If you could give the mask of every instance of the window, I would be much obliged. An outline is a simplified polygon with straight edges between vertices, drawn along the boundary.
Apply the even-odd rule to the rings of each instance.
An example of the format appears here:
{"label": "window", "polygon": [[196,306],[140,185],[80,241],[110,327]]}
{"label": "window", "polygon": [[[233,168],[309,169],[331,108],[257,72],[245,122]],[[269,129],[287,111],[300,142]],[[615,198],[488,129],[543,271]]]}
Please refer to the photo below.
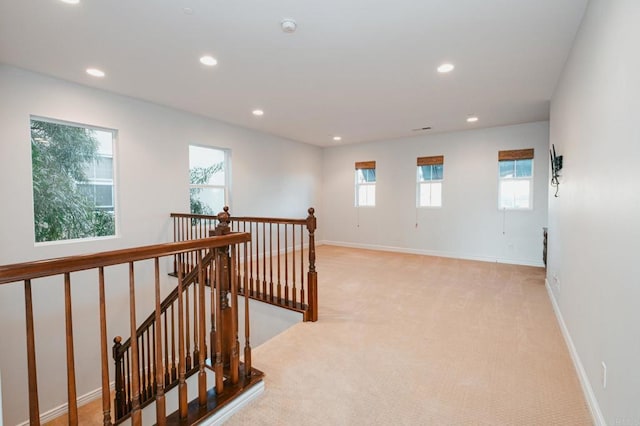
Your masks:
{"label": "window", "polygon": [[190,196],[190,211],[194,214],[215,215],[222,211],[223,207],[228,204],[228,159],[229,155],[227,150],[213,148],[200,146],[190,145],[189,150]]}
{"label": "window", "polygon": [[366,206],[375,206],[375,201],[376,165],[376,161],[369,161],[365,162],[355,162],[355,207]]}
{"label": "window", "polygon": [[433,156],[431,157],[419,157],[417,160],[417,207],[442,207],[442,189],[444,165],[444,156]]}
{"label": "window", "polygon": [[115,236],[115,222],[114,149],[115,131],[111,130],[32,117],[31,122],[31,143],[35,242],[44,242],[108,236]]}
{"label": "window", "polygon": [[532,209],[533,167],[534,149],[524,149],[522,150],[499,151],[499,209]]}

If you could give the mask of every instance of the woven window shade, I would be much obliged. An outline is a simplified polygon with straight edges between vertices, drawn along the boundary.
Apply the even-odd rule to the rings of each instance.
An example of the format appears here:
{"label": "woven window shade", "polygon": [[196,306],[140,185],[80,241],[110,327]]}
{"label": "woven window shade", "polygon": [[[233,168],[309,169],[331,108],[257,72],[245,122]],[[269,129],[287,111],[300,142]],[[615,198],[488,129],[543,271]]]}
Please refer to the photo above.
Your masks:
{"label": "woven window shade", "polygon": [[440,165],[444,163],[444,156],[431,156],[427,157],[418,157],[417,160],[417,166],[419,166]]}
{"label": "woven window shade", "polygon": [[375,169],[376,167],[376,161],[365,161],[363,162],[356,162],[355,164],[355,168],[356,170],[361,169]]}
{"label": "woven window shade", "polygon": [[534,159],[534,149],[521,149],[519,150],[509,150],[499,151],[498,158],[499,161],[510,160],[519,160]]}

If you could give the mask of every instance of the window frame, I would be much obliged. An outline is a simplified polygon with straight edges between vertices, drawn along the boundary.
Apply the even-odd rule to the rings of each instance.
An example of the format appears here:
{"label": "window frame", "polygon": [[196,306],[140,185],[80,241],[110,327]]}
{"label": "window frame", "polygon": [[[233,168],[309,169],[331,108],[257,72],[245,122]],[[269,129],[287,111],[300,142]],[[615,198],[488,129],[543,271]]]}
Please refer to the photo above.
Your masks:
{"label": "window frame", "polygon": [[[189,194],[191,194],[191,189],[223,189],[223,207],[228,206],[230,207],[230,198],[231,154],[231,149],[202,144],[189,143],[189,149],[192,147],[208,149],[220,151],[224,154],[223,163],[224,185],[214,184],[193,184],[189,181]],[[212,215],[217,215],[222,209],[218,212],[213,212]],[[189,207],[190,214],[194,214],[191,211],[191,207]],[[191,170],[191,166],[189,164],[189,171]],[[189,157],[191,155],[189,151]]]}
{"label": "window frame", "polygon": [[[529,211],[533,210],[534,196],[534,186],[535,168],[534,149],[523,149],[521,150],[500,151],[497,166],[498,188],[497,206],[499,211]],[[514,207],[508,207],[504,205],[503,184],[510,182],[528,182],[528,207],[517,207],[514,199]],[[517,161],[531,161],[531,174],[528,176],[517,176]],[[505,162],[513,162],[513,176],[509,177],[501,177],[501,165]]]}
{"label": "window frame", "polygon": [[[444,180],[444,158],[443,154],[438,156],[422,157],[417,157],[416,176],[416,208],[433,209],[437,209],[442,208],[443,204],[442,196],[442,192]],[[426,166],[431,167],[431,172],[433,177],[433,167],[442,166],[442,177],[439,179],[433,179],[433,178],[421,180],[421,168]],[[422,205],[421,191],[422,185],[427,185],[430,187],[429,205]],[[432,186],[436,184],[440,186],[440,205],[433,205],[432,200]]]}
{"label": "window frame", "polygon": [[[376,193],[377,173],[375,172],[376,168],[376,161],[365,161],[363,162],[356,162],[355,165],[354,181],[355,183],[355,195],[354,206],[357,208],[363,207],[368,208],[372,208],[376,207]],[[360,189],[366,187],[373,188],[373,204],[363,204],[360,198]],[[365,181],[361,182],[359,178],[359,172],[362,170],[374,170],[374,176],[375,180],[373,182]]]}
{"label": "window frame", "polygon": [[[29,118],[30,139],[32,137],[31,128],[33,120],[41,122],[102,132],[111,134],[111,155],[96,154],[101,157],[107,157],[111,159],[111,163],[112,179],[99,179],[87,176],[87,182],[75,182],[76,186],[86,185],[91,186],[102,185],[111,187],[111,194],[112,206],[102,206],[94,205],[95,211],[111,212],[113,216],[114,233],[110,235],[94,235],[83,237],[53,240],[39,241],[36,240],[36,234],[34,229],[34,247],[95,241],[102,240],[115,239],[120,237],[120,216],[119,212],[120,204],[118,200],[118,157],[117,153],[119,132],[118,129],[47,117],[31,114]],[[32,199],[31,204],[32,218],[32,222],[35,227],[36,221],[35,202],[33,190],[34,181],[33,168],[33,159],[31,162],[31,176]],[[95,157],[93,160],[93,167],[97,166]],[[33,149],[30,147],[30,155],[33,155]]]}

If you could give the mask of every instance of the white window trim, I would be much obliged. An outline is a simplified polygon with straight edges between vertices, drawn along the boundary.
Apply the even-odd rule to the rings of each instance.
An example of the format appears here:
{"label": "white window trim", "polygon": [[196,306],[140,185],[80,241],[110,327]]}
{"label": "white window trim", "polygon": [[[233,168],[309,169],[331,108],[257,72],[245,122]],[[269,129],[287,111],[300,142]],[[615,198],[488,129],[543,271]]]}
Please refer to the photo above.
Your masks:
{"label": "white window trim", "polygon": [[231,204],[231,198],[230,194],[231,190],[231,184],[230,180],[231,172],[231,149],[201,144],[196,144],[190,143],[189,146],[193,146],[201,148],[220,150],[224,153],[224,179],[225,183],[224,185],[204,184],[193,184],[189,183],[189,191],[193,188],[198,188],[205,189],[209,188],[214,189],[223,189],[224,193],[224,206],[228,206],[232,212]]}
{"label": "white window trim", "polygon": [[[121,238],[120,229],[120,211],[118,174],[119,162],[118,156],[119,142],[118,144],[119,133],[118,129],[85,124],[77,122],[58,119],[35,115],[29,115],[29,124],[33,120],[57,124],[77,127],[112,133],[112,154],[109,156],[112,160],[113,179],[111,180],[113,189],[113,205],[114,223],[115,231],[113,235],[78,238],[60,240],[36,242],[34,237],[34,247],[48,246],[70,244],[117,239]],[[33,224],[35,215],[34,210],[33,199],[31,203],[32,222]],[[33,191],[33,170],[30,175],[31,185]]]}
{"label": "white window trim", "polygon": [[376,207],[376,203],[372,204],[360,204],[359,195],[359,191],[360,187],[373,186],[375,195],[375,191],[377,182],[377,174],[376,177],[376,182],[368,182],[358,183],[358,170],[361,170],[357,168],[354,175],[355,177],[355,207],[360,208],[372,208]]}
{"label": "white window trim", "polygon": [[416,207],[420,209],[441,209],[444,203],[441,196],[441,203],[439,206],[431,205],[421,205],[421,201],[420,195],[421,193],[420,188],[422,184],[428,184],[441,183],[441,195],[443,186],[444,179],[424,180],[420,181],[420,166],[416,166]]}
{"label": "white window trim", "polygon": [[[506,177],[504,178],[500,177],[500,161],[498,161],[498,183],[498,193],[497,202],[499,211],[532,211],[534,204],[534,176],[535,162],[533,158],[532,159],[531,176],[527,177]],[[501,183],[508,181],[529,181],[529,207],[507,207],[501,206],[501,194],[500,190],[501,186]],[[516,161],[514,160],[504,160],[507,161]]]}

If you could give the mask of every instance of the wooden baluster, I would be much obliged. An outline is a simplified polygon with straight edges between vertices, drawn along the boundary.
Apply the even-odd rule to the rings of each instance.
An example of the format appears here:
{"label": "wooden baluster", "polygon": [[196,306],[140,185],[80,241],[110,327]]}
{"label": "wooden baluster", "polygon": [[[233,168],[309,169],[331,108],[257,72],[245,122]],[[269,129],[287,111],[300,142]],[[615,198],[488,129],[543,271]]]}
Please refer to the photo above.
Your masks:
{"label": "wooden baluster", "polygon": [[168,326],[168,310],[165,310],[163,314],[164,320],[164,345],[165,363],[164,367],[165,371],[164,382],[167,386],[171,381],[170,371],[169,354]]}
{"label": "wooden baluster", "polygon": [[139,374],[140,370],[138,362],[139,357],[138,350],[138,340],[136,337],[137,333],[136,318],[135,287],[134,266],[134,262],[129,262],[129,288],[130,310],[130,331],[132,336],[130,340],[131,344],[131,371],[132,405],[131,418],[133,426],[141,426],[142,422],[140,404],[140,389]]}
{"label": "wooden baluster", "polygon": [[285,280],[284,299],[283,303],[288,303],[289,297],[288,274],[288,251],[289,253],[288,246],[288,225],[286,224],[284,225],[285,229],[285,237],[284,235],[285,243],[285,263],[284,267],[285,271]]}
{"label": "wooden baluster", "polygon": [[260,289],[260,282],[259,269],[260,265],[259,256],[259,223],[255,222],[255,252],[256,274],[256,278],[255,282],[256,292],[255,291],[256,297],[259,297]]}
{"label": "wooden baluster", "polygon": [[[145,387],[146,396],[145,400],[151,399],[153,395],[153,373],[151,359],[152,348],[151,344],[152,329],[147,329],[146,334],[147,339],[146,346],[147,350],[146,369],[145,373],[146,379],[146,389]],[[153,322],[152,325],[153,328]]]}
{"label": "wooden baluster", "polygon": [[[204,286],[204,272],[201,276],[199,272],[198,277],[198,281],[194,283],[192,287],[193,289],[193,340],[194,344],[193,355],[193,359],[194,369],[199,360],[199,344],[200,346],[198,329],[199,325],[198,314],[199,303],[198,292],[198,286]],[[199,266],[202,260],[202,255],[199,259]]]}
{"label": "wooden baluster", "polygon": [[179,414],[182,419],[186,418],[188,407],[187,396],[185,362],[185,347],[184,324],[183,285],[183,274],[179,272],[178,281],[178,352],[178,367],[179,373],[178,382],[179,404]]}
{"label": "wooden baluster", "polygon": [[281,300],[281,261],[280,250],[281,252],[280,243],[280,222],[279,224],[278,222],[276,230],[277,228],[277,300],[278,304]]}
{"label": "wooden baluster", "polygon": [[234,243],[230,248],[231,252],[230,257],[231,264],[229,273],[231,296],[231,332],[232,338],[230,360],[230,379],[232,384],[237,384],[239,379],[239,350],[238,327],[238,285],[236,271],[237,267],[236,258],[236,246]]}
{"label": "wooden baluster", "polygon": [[145,362],[145,341],[144,336],[145,332],[143,331],[137,339],[138,340],[139,354],[139,372],[138,376],[140,379],[140,404],[144,403],[146,399],[146,385]]}
{"label": "wooden baluster", "polygon": [[[159,263],[159,258],[154,258],[155,287],[155,323],[154,334],[155,338],[154,353],[154,357],[156,396],[156,421],[158,426],[162,426],[166,425],[166,404],[164,392],[164,377],[162,363],[162,335],[161,312],[160,272]],[[167,335],[166,332],[166,314],[165,317],[165,344]],[[165,346],[165,358],[167,352]]]}
{"label": "wooden baluster", "polygon": [[[205,267],[202,252],[199,250],[198,275],[198,282],[199,298],[196,299],[195,294],[196,287],[194,286],[194,301],[198,300],[199,304],[199,316],[194,319],[194,330],[200,330],[197,337],[198,337],[199,345],[202,350],[198,354],[198,363],[199,367],[198,382],[198,399],[201,406],[206,404],[207,400],[207,385],[206,374],[205,355],[206,353],[205,344]],[[194,313],[198,311],[194,303]],[[196,340],[196,336],[194,336],[194,343]]]}
{"label": "wooden baluster", "polygon": [[101,347],[102,382],[102,396],[103,418],[103,426],[111,425],[110,389],[109,378],[107,337],[106,318],[105,296],[104,277],[104,267],[99,267],[99,300]]}
{"label": "wooden baluster", "polygon": [[[178,238],[177,231],[177,222],[179,218],[178,218],[174,216],[173,219],[173,241],[175,242],[179,241],[176,239]],[[177,255],[173,255],[173,266],[174,264],[173,270],[175,274],[177,271]]]}
{"label": "wooden baluster", "polygon": [[304,227],[302,224],[300,227],[300,278],[301,282],[300,291],[300,300],[301,306],[305,304],[304,273]]}
{"label": "wooden baluster", "polygon": [[132,406],[131,389],[131,385],[130,352],[130,348],[128,348],[125,353],[125,371],[124,375],[125,381],[125,395],[126,407],[125,414],[128,414],[131,410]]}
{"label": "wooden baluster", "polygon": [[269,300],[273,301],[274,297],[273,273],[273,234],[273,225],[271,222],[269,225],[269,270],[270,274],[269,287]]}
{"label": "wooden baluster", "polygon": [[[185,361],[185,367],[186,371],[190,371],[192,364],[192,360],[190,352],[190,317],[189,288],[187,283],[187,287],[183,289],[185,296],[185,314],[184,318],[186,330],[185,332],[186,340],[186,347],[185,352],[186,356]],[[196,263],[192,263],[189,269],[190,271],[195,264]]]}
{"label": "wooden baluster", "polygon": [[314,215],[315,211],[314,208],[309,208],[308,211],[309,214],[307,218],[307,228],[309,236],[309,249],[308,251],[309,263],[307,284],[308,286],[308,297],[309,301],[308,306],[309,315],[308,319],[312,321],[318,321],[318,299],[317,278],[317,274],[315,266],[315,261],[316,257],[315,252],[315,241],[316,219]]}
{"label": "wooden baluster", "polygon": [[31,280],[24,280],[25,302],[26,331],[27,343],[28,384],[29,394],[29,417],[31,425],[40,426],[39,402],[37,383],[37,371],[35,349],[35,340],[32,297]]}
{"label": "wooden baluster", "polygon": [[262,289],[263,299],[266,300],[267,298],[267,284],[266,277],[267,279],[266,268],[266,241],[267,237],[266,232],[266,223],[262,222],[262,235],[263,257],[263,274]]}
{"label": "wooden baluster", "polygon": [[[250,277],[249,283],[250,295],[253,296],[254,294],[254,289],[253,291],[254,286],[252,260],[253,262],[252,256],[252,252],[253,252],[251,243],[252,245],[254,237],[254,236],[252,233],[252,239],[249,243],[248,252],[248,256],[249,256],[247,260],[248,262]],[[251,233],[252,228],[251,226],[251,222],[249,222],[249,232]]]}
{"label": "wooden baluster", "polygon": [[150,335],[151,341],[150,351],[151,355],[150,361],[150,371],[149,375],[150,379],[150,398],[155,396],[155,392],[157,384],[156,378],[157,374],[157,367],[161,364],[156,363],[156,326],[155,311],[154,316],[153,322],[151,322],[151,331]]}
{"label": "wooden baluster", "polygon": [[[239,294],[244,294],[244,287],[240,287],[245,283],[242,279],[242,270],[238,267],[237,273],[237,277],[239,285]],[[238,265],[240,264],[241,258],[241,254],[239,249],[236,253],[236,260]],[[239,222],[236,226],[237,228],[236,232],[240,232],[240,227]],[[237,222],[232,222],[235,223]]]}
{"label": "wooden baluster", "polygon": [[292,280],[293,285],[292,290],[292,298],[290,306],[295,306],[297,296],[296,293],[296,241],[295,234],[296,236],[295,224],[292,224],[292,275],[293,273]]}
{"label": "wooden baluster", "polygon": [[75,373],[74,347],[73,340],[72,307],[71,300],[70,274],[65,272],[64,276],[65,298],[65,313],[66,335],[67,372],[67,381],[68,403],[69,408],[68,419],[70,425],[78,425],[77,399]]}
{"label": "wooden baluster", "polygon": [[[245,374],[248,378],[251,374],[251,353],[250,338],[249,305],[249,298],[246,294],[244,298],[245,304],[245,345],[244,352]],[[247,252],[248,244],[244,242],[243,246],[244,250],[244,272],[245,288],[247,284]]]}
{"label": "wooden baluster", "polygon": [[[171,382],[177,381],[177,370],[175,362],[176,358],[175,351],[176,347],[175,340],[175,321],[174,302],[171,305],[171,365],[172,363],[171,372]],[[182,270],[182,264],[180,261],[180,266],[179,271]]]}
{"label": "wooden baluster", "polygon": [[215,308],[216,304],[215,299],[216,290],[215,290],[218,286],[217,272],[217,268],[215,268],[216,259],[214,255],[214,259],[212,259],[210,266],[211,274],[210,297],[210,346],[210,358],[212,365],[215,361],[215,356],[217,351],[216,344],[217,340],[216,331],[216,313]]}
{"label": "wooden baluster", "polygon": [[[224,268],[222,264],[223,258],[223,252],[216,248],[216,289],[215,294],[216,294],[214,307],[215,307],[215,321],[216,325],[215,342],[215,359],[214,370],[216,378],[216,393],[221,394],[224,388],[223,366],[222,347],[222,310],[221,305],[223,272]],[[212,313],[214,309],[212,307]]]}

